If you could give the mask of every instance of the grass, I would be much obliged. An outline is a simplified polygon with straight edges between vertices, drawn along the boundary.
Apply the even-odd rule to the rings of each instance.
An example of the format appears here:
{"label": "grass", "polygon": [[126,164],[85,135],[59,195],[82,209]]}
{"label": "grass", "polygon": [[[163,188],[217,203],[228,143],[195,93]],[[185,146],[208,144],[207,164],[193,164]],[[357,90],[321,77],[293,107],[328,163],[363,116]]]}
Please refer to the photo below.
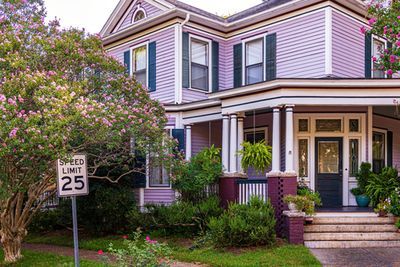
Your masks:
{"label": "grass", "polygon": [[[263,247],[255,248],[228,250],[204,248],[204,249],[189,250],[190,243],[187,239],[177,238],[169,238],[165,239],[173,250],[173,256],[175,260],[186,262],[200,262],[211,266],[222,267],[273,266],[321,266],[318,260],[310,253],[308,249],[303,246],[296,246],[284,244],[273,248],[267,248]],[[115,248],[119,248],[123,247],[123,240],[121,236],[110,236],[112,237],[92,238],[82,238],[79,245],[81,249],[96,250],[102,249],[106,252],[111,242]],[[30,235],[26,240],[27,242],[34,243],[50,244],[68,246],[73,246],[72,238],[62,236]],[[159,240],[165,240],[163,237]]]}
{"label": "grass", "polygon": [[[15,264],[6,264],[0,260],[0,266],[6,266],[25,267],[29,267],[33,266],[38,267],[60,266],[65,267],[70,266],[74,266],[74,261],[72,257],[59,256],[54,254],[29,251],[25,249],[22,253],[24,258]],[[91,261],[84,260],[80,260],[81,267],[97,267],[104,266],[103,264]],[[4,259],[4,255],[2,250],[0,248],[0,259]]]}

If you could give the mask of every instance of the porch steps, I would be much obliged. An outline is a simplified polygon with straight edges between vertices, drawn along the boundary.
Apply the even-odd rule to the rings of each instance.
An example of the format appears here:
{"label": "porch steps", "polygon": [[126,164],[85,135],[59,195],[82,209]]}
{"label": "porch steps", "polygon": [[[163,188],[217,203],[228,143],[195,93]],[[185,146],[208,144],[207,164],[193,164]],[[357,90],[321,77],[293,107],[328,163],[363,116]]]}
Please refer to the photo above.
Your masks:
{"label": "porch steps", "polygon": [[309,248],[348,248],[371,247],[400,247],[400,234],[394,224],[397,218],[391,217],[378,217],[373,213],[362,212],[364,213],[317,213],[312,224],[305,226],[304,235],[305,246]]}

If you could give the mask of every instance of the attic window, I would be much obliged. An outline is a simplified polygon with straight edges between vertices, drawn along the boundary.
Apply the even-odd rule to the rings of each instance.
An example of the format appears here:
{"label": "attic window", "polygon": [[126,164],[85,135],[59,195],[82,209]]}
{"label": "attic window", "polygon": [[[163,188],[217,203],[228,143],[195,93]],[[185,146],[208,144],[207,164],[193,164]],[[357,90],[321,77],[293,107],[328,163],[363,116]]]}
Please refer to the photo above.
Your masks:
{"label": "attic window", "polygon": [[133,17],[133,23],[134,23],[143,19],[147,16],[146,15],[144,11],[145,10],[140,9],[136,11]]}

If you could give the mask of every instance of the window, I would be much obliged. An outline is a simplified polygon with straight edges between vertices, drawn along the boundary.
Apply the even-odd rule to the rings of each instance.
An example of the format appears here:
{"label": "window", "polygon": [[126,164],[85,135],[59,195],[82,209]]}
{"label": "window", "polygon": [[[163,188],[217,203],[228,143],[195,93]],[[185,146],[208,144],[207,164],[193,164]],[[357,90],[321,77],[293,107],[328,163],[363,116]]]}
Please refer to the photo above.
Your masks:
{"label": "window", "polygon": [[252,143],[257,143],[261,141],[265,141],[265,143],[268,143],[267,138],[267,128],[258,128],[254,129],[249,129],[245,130],[245,133],[244,140],[249,142]]}
{"label": "window", "polygon": [[263,81],[264,73],[264,55],[263,51],[264,43],[263,39],[259,39],[252,41],[245,43],[245,77],[246,85],[252,84]]}
{"label": "window", "polygon": [[139,10],[135,13],[134,17],[133,22],[136,22],[145,18],[146,16],[144,12],[145,11]]}
{"label": "window", "polygon": [[[372,56],[376,58],[378,60],[383,53],[385,48],[385,42],[380,40],[376,38],[374,38],[372,44]],[[378,69],[378,64],[377,66],[376,62],[372,62],[373,66],[372,67],[372,77],[375,78],[385,78],[385,72],[382,70]]]}
{"label": "window", "polygon": [[[148,160],[149,167],[148,172],[149,180],[148,178],[149,183],[149,187],[170,187],[169,173],[158,156],[154,153],[150,153]],[[166,132],[170,135],[171,135],[171,130],[166,128]]]}
{"label": "window", "polygon": [[355,177],[358,171],[359,167],[359,139],[350,139],[349,142],[349,173],[350,177]]}
{"label": "window", "polygon": [[145,86],[147,85],[147,46],[145,45],[137,48],[133,49],[132,54],[132,73],[135,77],[138,82]]}
{"label": "window", "polygon": [[349,131],[352,132],[359,132],[360,130],[359,120],[357,119],[349,119]]}
{"label": "window", "polygon": [[340,119],[316,119],[316,131],[319,132],[342,132],[342,120]]}
{"label": "window", "polygon": [[197,89],[205,90],[208,91],[209,89],[209,43],[201,41],[195,39],[191,39],[191,87]]}
{"label": "window", "polygon": [[386,163],[385,151],[387,150],[385,148],[386,144],[386,137],[385,133],[381,132],[373,132],[373,172],[378,173],[382,170]]}
{"label": "window", "polygon": [[300,132],[309,132],[309,120],[307,119],[299,119],[298,130]]}
{"label": "window", "polygon": [[299,155],[298,153],[299,171],[299,176],[300,178],[304,177],[308,177],[308,139],[299,139],[298,147]]}

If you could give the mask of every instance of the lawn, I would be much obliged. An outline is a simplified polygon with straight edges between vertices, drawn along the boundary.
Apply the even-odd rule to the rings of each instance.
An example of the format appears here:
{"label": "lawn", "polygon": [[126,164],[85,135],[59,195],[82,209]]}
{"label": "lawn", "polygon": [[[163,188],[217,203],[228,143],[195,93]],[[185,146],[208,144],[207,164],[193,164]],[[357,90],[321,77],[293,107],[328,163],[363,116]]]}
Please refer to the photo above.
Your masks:
{"label": "lawn", "polygon": [[[70,266],[74,266],[74,261],[72,257],[59,256],[54,254],[34,252],[26,250],[23,251],[23,259],[16,264],[10,265],[6,265],[1,261],[4,257],[3,252],[0,248],[0,266],[5,266],[28,267],[32,267],[30,266],[41,267],[60,266],[65,267]],[[84,260],[80,261],[82,267],[97,267],[104,266],[103,264],[95,262]]]}
{"label": "lawn", "polygon": [[[262,247],[256,248],[227,250],[213,249],[206,248],[202,249],[189,250],[190,240],[179,238],[170,238],[166,240],[173,250],[173,256],[175,260],[186,262],[198,262],[213,266],[227,267],[256,266],[321,266],[317,259],[310,253],[308,249],[303,246],[296,246],[283,244],[273,248],[268,248]],[[97,250],[101,249],[106,251],[111,242],[115,248],[123,247],[121,235],[101,238],[83,238],[80,242],[80,249]],[[57,245],[72,246],[72,239],[68,237],[55,235],[31,235],[27,238],[27,242],[34,243],[55,244]],[[164,240],[162,237],[160,240]]]}

